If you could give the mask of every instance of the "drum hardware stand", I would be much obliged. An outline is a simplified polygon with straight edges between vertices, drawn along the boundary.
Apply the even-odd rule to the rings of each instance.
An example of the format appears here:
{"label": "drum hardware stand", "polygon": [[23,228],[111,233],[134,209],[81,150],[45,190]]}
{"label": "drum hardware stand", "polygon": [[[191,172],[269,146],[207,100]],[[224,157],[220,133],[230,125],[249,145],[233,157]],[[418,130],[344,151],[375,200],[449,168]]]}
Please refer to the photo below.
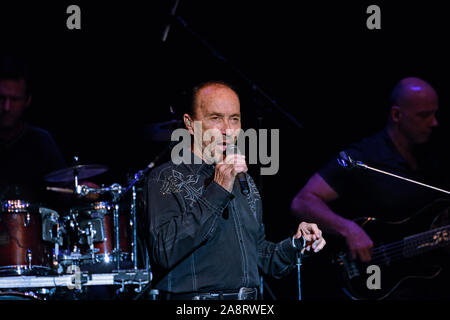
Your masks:
{"label": "drum hardware stand", "polygon": [[63,245],[62,231],[64,228],[58,223],[59,216],[57,212],[50,209],[40,207],[39,211],[41,215],[42,225],[42,237],[44,241],[53,242],[54,244],[54,250],[52,256],[52,262],[53,268],[56,268],[58,274],[62,273],[61,267],[58,262],[59,252],[59,247]]}
{"label": "drum hardware stand", "polygon": [[[120,252],[121,254],[120,245],[119,222],[119,214],[118,209],[119,211],[119,205],[115,202],[113,211],[114,225],[115,247],[112,255],[116,257],[117,269],[118,270],[120,270]],[[114,197],[113,204],[116,200],[117,202],[116,195],[114,195]]]}
{"label": "drum hardware stand", "polygon": [[79,188],[78,181],[78,177],[79,171],[77,167],[78,162],[79,160],[78,156],[74,156],[74,160],[75,164],[73,172],[74,180],[74,189],[76,194],[79,195],[81,194],[81,189]]}
{"label": "drum hardware stand", "polygon": [[111,285],[137,285],[140,287],[135,290],[142,290],[143,286],[151,280],[151,274],[146,272],[128,273],[127,272],[111,273],[91,274],[85,271],[80,271],[78,266],[69,266],[65,275],[51,276],[26,276],[20,275],[16,276],[0,277],[0,289],[25,288],[46,288],[65,287],[77,285],[84,286]]}
{"label": "drum hardware stand", "polygon": [[88,222],[88,227],[85,232],[84,230],[83,232],[86,236],[87,240],[87,244],[89,245],[89,252],[91,253],[91,257],[92,261],[95,261],[95,255],[94,240],[96,232],[92,226],[92,222]]}
{"label": "drum hardware stand", "polygon": [[[130,182],[128,186],[122,194],[126,194],[129,190],[132,190],[131,216],[133,227],[133,238],[132,245],[133,249],[132,254],[132,260],[134,263],[133,267],[137,271],[137,235],[136,200],[137,195],[136,192],[136,184],[142,180],[148,173],[151,169],[155,167],[157,163],[171,149],[177,142],[173,141],[159,154],[155,158],[152,162],[149,163],[145,169],[141,170],[134,174],[134,179]],[[150,270],[148,253],[145,249],[146,259],[145,263],[146,267],[147,272]]]}
{"label": "drum hardware stand", "polygon": [[[81,230],[76,218],[76,214],[72,212],[66,218],[66,223],[68,220],[69,226],[68,232],[69,236],[68,246],[70,247],[68,255],[64,255],[64,261],[69,261],[70,264],[61,264],[57,261],[53,263],[57,265],[57,273],[61,274],[69,270],[76,269],[83,257],[77,244],[74,239],[78,239],[85,231]],[[58,234],[55,247],[58,248],[58,254],[59,252],[59,245],[62,244],[61,230],[58,230]],[[56,257],[60,257],[57,254]],[[55,252],[56,255],[56,249]]]}
{"label": "drum hardware stand", "polygon": [[[154,162],[153,165],[151,164],[144,170],[140,171],[134,175],[134,180],[130,182],[129,186],[127,188],[124,193],[126,194],[130,189],[132,190],[131,199],[131,212],[132,235],[132,250],[131,257],[133,264],[133,269],[136,270],[138,269],[137,260],[137,233],[136,202],[137,194],[135,185],[141,180],[150,169],[154,167]],[[147,272],[150,269],[146,268]]]}
{"label": "drum hardware stand", "polygon": [[149,283],[151,280],[151,276],[150,274],[141,271],[132,274],[128,274],[124,272],[120,272],[115,276],[114,277],[114,282],[117,283],[117,282],[122,286],[119,290],[120,292],[124,292],[124,288],[125,284],[137,284],[138,286],[139,287],[135,288],[135,292],[139,293],[143,291],[142,290],[145,284]]}
{"label": "drum hardware stand", "polygon": [[54,251],[52,257],[52,263],[54,267],[58,266],[59,267],[58,263],[59,251],[59,246],[62,245],[62,240],[63,240],[61,236],[59,225],[57,227],[57,237],[55,242],[54,240]]}
{"label": "drum hardware stand", "polygon": [[133,266],[134,270],[137,270],[137,234],[136,213],[136,197],[137,197],[135,184],[134,186],[133,184],[132,191],[131,214],[132,214],[131,221],[131,222],[133,226],[132,230],[133,230],[132,252],[132,256]]}
{"label": "drum hardware stand", "polygon": [[28,269],[31,270],[32,268],[32,253],[30,249],[27,249],[26,260],[28,265]]}
{"label": "drum hardware stand", "polygon": [[113,201],[113,217],[114,235],[115,241],[114,248],[112,252],[113,259],[116,258],[117,270],[120,270],[121,254],[120,242],[119,221],[119,207],[118,202],[121,197],[123,188],[119,184],[115,183],[109,187],[100,189],[103,192],[108,192],[112,194],[113,198],[112,203]]}
{"label": "drum hardware stand", "polygon": [[29,224],[31,219],[30,213],[27,213],[26,216],[24,223],[24,227],[28,227]]}

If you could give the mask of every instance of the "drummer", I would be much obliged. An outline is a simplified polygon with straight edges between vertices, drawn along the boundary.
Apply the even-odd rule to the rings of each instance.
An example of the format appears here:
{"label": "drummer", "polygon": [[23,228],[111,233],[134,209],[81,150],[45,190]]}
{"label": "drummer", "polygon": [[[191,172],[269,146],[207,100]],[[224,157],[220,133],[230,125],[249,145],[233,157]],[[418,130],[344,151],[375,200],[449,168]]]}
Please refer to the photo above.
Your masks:
{"label": "drummer", "polygon": [[[60,200],[62,197],[45,190],[45,184],[42,178],[47,174],[67,167],[62,154],[51,134],[46,130],[33,126],[26,121],[26,113],[32,103],[32,83],[28,65],[21,59],[9,56],[0,56],[0,201],[18,199],[40,203],[51,203]],[[82,180],[80,183],[96,188],[95,184]]]}
{"label": "drummer", "polygon": [[26,112],[30,107],[32,100],[32,94],[29,67],[20,59],[2,56],[0,63],[0,199],[23,199],[29,201],[41,201],[45,196],[42,180],[43,176],[52,171],[66,167],[64,159],[52,136],[48,131],[28,124],[25,118]]}

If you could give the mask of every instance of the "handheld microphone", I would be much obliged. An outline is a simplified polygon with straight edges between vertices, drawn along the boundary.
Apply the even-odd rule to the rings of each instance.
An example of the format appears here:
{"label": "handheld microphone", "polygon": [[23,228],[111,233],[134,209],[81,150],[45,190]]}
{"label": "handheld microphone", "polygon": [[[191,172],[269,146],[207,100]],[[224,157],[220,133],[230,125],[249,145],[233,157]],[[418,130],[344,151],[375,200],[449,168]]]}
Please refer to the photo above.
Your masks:
{"label": "handheld microphone", "polygon": [[[241,172],[237,174],[236,179],[238,179],[240,186],[241,191],[243,195],[247,196],[250,192],[247,180],[245,173]],[[241,154],[236,144],[232,144],[227,146],[227,151],[231,154]]]}

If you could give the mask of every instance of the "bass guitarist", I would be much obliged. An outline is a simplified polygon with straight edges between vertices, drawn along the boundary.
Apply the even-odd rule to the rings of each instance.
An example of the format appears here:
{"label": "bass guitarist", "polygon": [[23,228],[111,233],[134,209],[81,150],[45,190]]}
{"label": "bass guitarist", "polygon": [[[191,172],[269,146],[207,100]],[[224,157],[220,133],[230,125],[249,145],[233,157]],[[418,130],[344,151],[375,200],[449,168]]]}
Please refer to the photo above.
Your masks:
{"label": "bass guitarist", "polygon": [[[427,188],[385,175],[367,170],[342,168],[335,157],[331,161],[313,175],[292,201],[291,208],[295,216],[305,221],[316,223],[321,229],[344,238],[348,252],[349,258],[370,264],[376,242],[373,235],[369,235],[361,225],[353,220],[358,217],[374,217],[383,221],[401,221],[439,198],[446,198],[443,194]],[[438,96],[434,88],[422,79],[410,77],[398,81],[391,94],[391,105],[386,126],[383,130],[350,146],[345,151],[351,158],[365,163],[373,167],[408,178],[443,188],[449,187],[448,174],[445,173],[440,152],[434,149],[431,133],[438,125],[436,114],[438,110]],[[388,296],[393,299],[426,298],[449,298],[450,294],[446,289],[448,282],[438,291],[434,285],[444,285],[443,281],[436,280],[432,283],[427,281],[409,282]],[[417,229],[410,232],[426,231],[429,226],[416,224]],[[378,240],[388,240],[386,233],[380,232],[377,236]],[[445,269],[440,271],[435,280],[445,277]]]}

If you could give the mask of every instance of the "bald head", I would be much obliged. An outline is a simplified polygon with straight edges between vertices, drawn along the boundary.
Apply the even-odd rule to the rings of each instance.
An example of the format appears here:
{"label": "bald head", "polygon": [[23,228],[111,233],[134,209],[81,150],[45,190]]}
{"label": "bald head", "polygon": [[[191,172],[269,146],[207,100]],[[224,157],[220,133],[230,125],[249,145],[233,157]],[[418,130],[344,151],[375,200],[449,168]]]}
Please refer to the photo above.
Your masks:
{"label": "bald head", "polygon": [[410,145],[423,143],[429,140],[432,129],[438,125],[435,115],[438,110],[438,95],[432,86],[422,79],[413,77],[409,77],[401,80],[394,88],[391,95],[391,108],[388,126],[396,132],[398,136],[404,137],[403,141],[407,141]]}
{"label": "bald head", "polygon": [[438,105],[438,97],[436,92],[432,86],[428,83],[420,78],[412,77],[401,79],[394,88],[391,95],[391,106],[397,106],[401,108],[410,108],[418,105],[419,104]]}

